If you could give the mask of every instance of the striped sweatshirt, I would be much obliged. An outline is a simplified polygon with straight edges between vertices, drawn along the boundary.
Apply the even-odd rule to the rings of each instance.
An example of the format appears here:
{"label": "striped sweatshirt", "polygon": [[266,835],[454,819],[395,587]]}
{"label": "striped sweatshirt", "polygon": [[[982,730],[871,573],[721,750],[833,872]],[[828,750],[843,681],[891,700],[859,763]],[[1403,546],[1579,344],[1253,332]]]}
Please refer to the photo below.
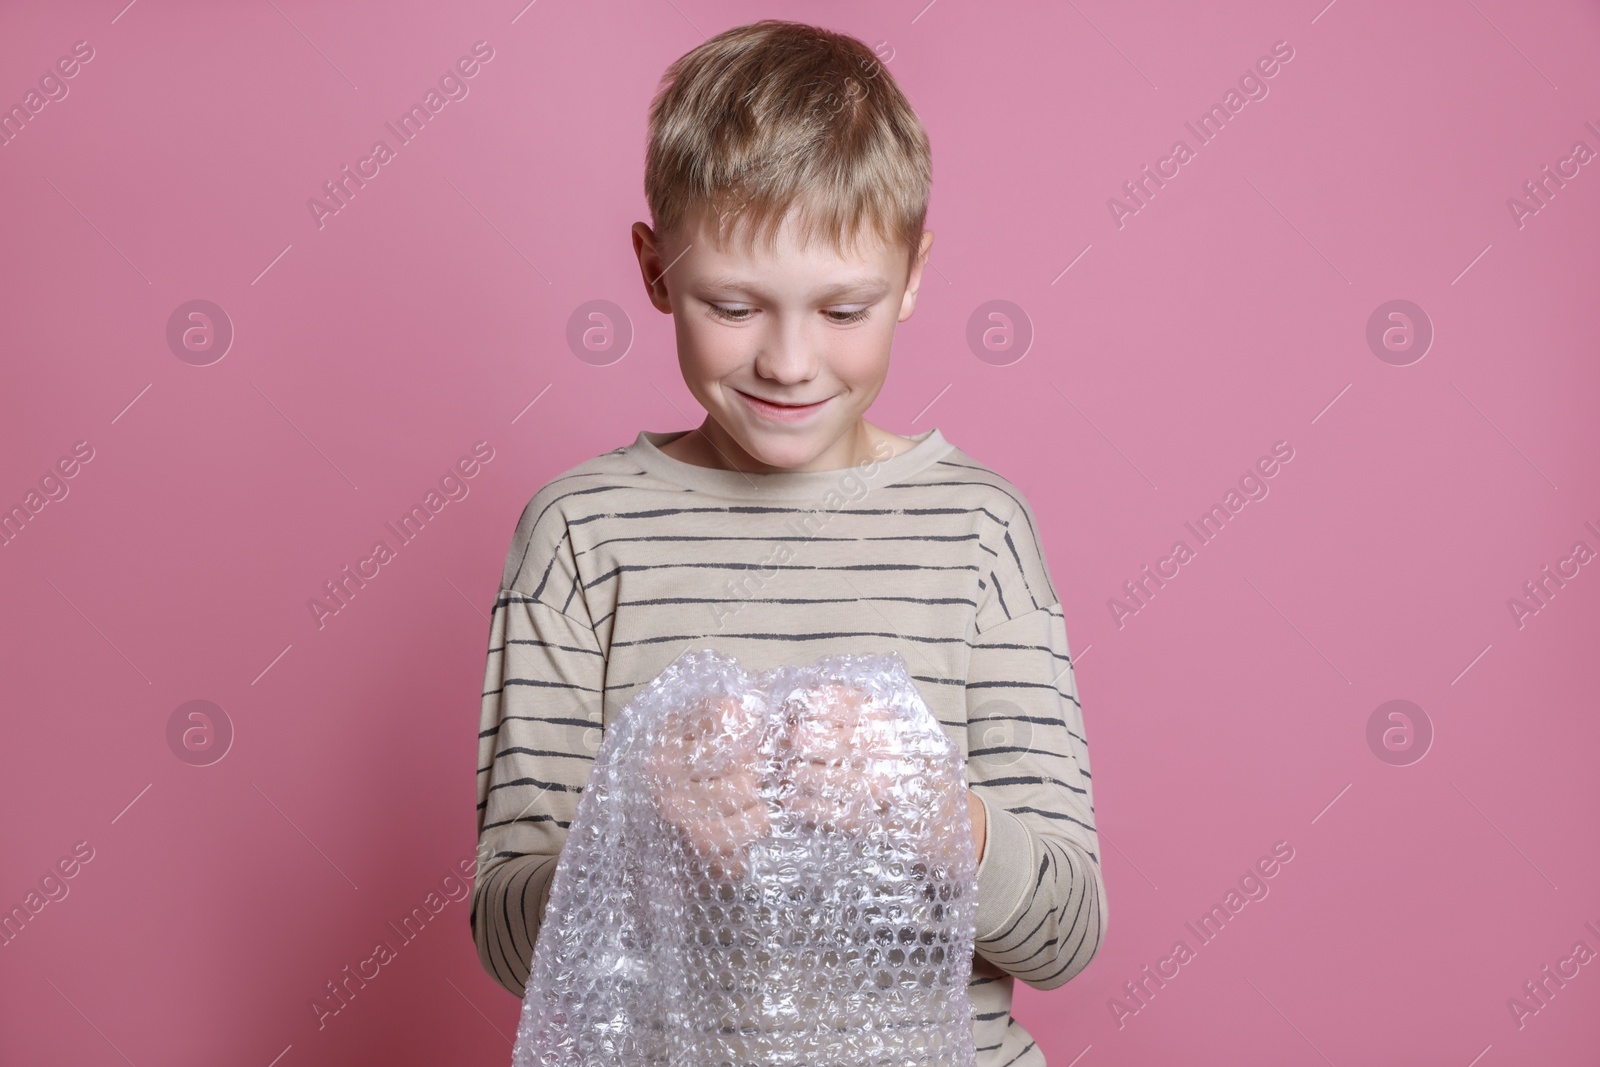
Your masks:
{"label": "striped sweatshirt", "polygon": [[538,490],[520,515],[506,558],[490,624],[477,757],[478,862],[470,922],[482,965],[508,991],[522,998],[557,862],[606,726],[634,694],[687,648],[714,648],[754,673],[835,654],[899,653],[925,702],[964,756],[967,785],[984,805],[989,830],[977,870],[978,908],[969,995],[978,1067],[1044,1067],[1044,1053],[1010,1012],[1016,979],[1040,990],[1056,989],[1084,969],[1103,940],[1107,919],[1084,724],[1060,604],[1049,573],[1033,511],[1015,485],[955,447],[934,427],[897,456],[883,443],[878,458],[837,470],[751,473],[696,466],[658,448],[682,434],[641,431],[634,442],[576,465]]}

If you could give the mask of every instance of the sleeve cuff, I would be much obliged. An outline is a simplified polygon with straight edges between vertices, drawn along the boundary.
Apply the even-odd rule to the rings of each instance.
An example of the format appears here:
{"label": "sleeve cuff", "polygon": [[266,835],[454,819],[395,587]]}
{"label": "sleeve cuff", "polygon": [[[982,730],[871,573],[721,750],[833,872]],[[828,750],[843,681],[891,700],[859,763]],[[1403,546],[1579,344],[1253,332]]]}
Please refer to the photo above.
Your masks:
{"label": "sleeve cuff", "polygon": [[992,806],[980,795],[988,821],[984,853],[977,870],[978,902],[975,941],[982,942],[1001,934],[1024,908],[1031,893],[1034,867],[1032,836],[1020,818],[998,806]]}

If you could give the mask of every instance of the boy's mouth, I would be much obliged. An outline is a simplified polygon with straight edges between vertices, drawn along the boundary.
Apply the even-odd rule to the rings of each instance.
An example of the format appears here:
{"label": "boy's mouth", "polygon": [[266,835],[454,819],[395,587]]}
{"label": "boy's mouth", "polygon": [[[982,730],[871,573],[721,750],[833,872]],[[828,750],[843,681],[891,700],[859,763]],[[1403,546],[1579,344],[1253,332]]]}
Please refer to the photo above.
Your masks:
{"label": "boy's mouth", "polygon": [[777,421],[795,421],[806,418],[819,411],[833,398],[830,397],[810,404],[784,404],[765,400],[736,389],[735,390],[756,414],[767,419]]}

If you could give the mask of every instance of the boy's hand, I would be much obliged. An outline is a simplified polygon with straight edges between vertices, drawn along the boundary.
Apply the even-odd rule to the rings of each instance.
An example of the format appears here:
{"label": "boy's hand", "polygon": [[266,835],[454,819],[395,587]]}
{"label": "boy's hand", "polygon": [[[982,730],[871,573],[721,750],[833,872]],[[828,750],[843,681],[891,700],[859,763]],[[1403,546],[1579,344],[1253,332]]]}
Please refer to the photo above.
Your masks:
{"label": "boy's hand", "polygon": [[964,791],[973,830],[974,852],[975,861],[980,861],[985,852],[988,829],[987,811],[982,802],[968,787]]}
{"label": "boy's hand", "polygon": [[771,832],[766,801],[758,794],[757,749],[760,741],[759,720],[737,698],[705,698],[666,716],[646,760],[652,798],[664,819],[709,867],[713,879],[741,878],[747,871],[747,845]]}
{"label": "boy's hand", "polygon": [[905,803],[908,796],[914,798],[922,816],[914,830],[933,841],[929,859],[955,864],[961,840],[959,814],[964,804],[968,812],[975,857],[981,855],[988,831],[981,801],[967,788],[946,788],[948,778],[936,772],[933,757],[918,752],[906,724],[883,705],[870,700],[867,693],[854,686],[831,684],[804,692],[788,731],[788,772],[779,789],[779,808],[799,817],[806,824],[849,833],[864,833],[879,825],[894,828],[913,810]]}
{"label": "boy's hand", "polygon": [[[831,684],[805,690],[790,700],[784,754],[786,771],[779,788],[779,807],[806,826],[849,832],[863,831],[875,821],[891,796],[892,780],[886,780],[882,765],[865,761],[875,741],[881,746],[888,722],[866,699],[867,694],[853,686]],[[881,772],[870,776],[869,769]]]}
{"label": "boy's hand", "polygon": [[[967,805],[976,855],[981,854],[987,831],[978,800],[968,789],[945,788],[946,776],[934,773],[933,758],[918,752],[905,722],[856,686],[832,683],[804,691],[801,706],[792,707],[782,755],[785,771],[776,791],[777,809],[807,826],[859,836],[877,827],[894,827],[913,811],[906,798],[916,798],[918,825],[901,827],[934,839],[933,859],[954,863],[960,808]],[[771,833],[771,813],[762,792],[761,763],[762,717],[733,697],[702,699],[666,715],[645,759],[654,804],[670,828],[706,863],[713,879],[740,878],[748,871],[747,846]],[[938,790],[930,805],[928,791]]]}
{"label": "boy's hand", "polygon": [[918,778],[932,769],[927,758],[915,752],[904,723],[888,707],[869,699],[868,693],[854,686],[832,683],[805,691],[792,714],[788,736],[788,773],[780,788],[780,807],[796,815],[806,824],[849,833],[862,833],[885,822],[899,797],[937,787],[933,777]]}

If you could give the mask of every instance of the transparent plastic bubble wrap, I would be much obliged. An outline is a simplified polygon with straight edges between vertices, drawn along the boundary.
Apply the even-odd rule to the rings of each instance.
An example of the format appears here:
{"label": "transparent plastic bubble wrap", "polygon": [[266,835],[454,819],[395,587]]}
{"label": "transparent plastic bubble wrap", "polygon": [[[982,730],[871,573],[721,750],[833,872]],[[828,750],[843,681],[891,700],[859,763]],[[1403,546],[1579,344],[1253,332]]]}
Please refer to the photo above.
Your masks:
{"label": "transparent plastic bubble wrap", "polygon": [[924,703],[899,654],[837,656],[752,674],[731,657],[703,648],[685,652],[638,692],[607,727],[558,862],[524,997],[512,1067],[745,1067],[973,1066],[974,1055],[968,995],[977,904],[976,862],[961,753]]}

